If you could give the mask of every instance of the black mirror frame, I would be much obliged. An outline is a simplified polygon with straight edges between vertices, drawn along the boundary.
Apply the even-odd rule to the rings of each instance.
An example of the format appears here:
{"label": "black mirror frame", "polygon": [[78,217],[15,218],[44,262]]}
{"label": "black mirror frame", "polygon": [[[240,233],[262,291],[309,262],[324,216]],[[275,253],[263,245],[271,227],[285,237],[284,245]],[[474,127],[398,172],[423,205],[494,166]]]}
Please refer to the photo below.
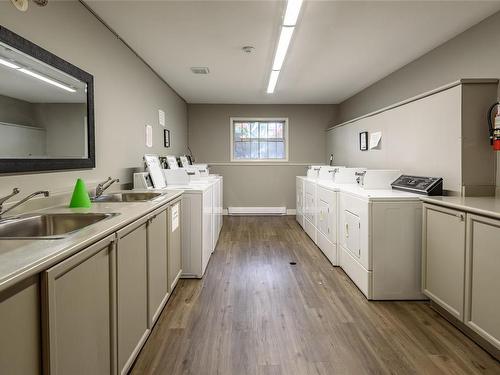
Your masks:
{"label": "black mirror frame", "polygon": [[0,158],[0,174],[6,173],[19,172],[49,171],[71,169],[88,169],[95,168],[95,130],[94,107],[94,89],[93,76],[77,67],[18,35],[2,26],[0,26],[0,41],[26,54],[74,77],[87,84],[87,131],[88,153],[87,158],[45,159],[5,159]]}

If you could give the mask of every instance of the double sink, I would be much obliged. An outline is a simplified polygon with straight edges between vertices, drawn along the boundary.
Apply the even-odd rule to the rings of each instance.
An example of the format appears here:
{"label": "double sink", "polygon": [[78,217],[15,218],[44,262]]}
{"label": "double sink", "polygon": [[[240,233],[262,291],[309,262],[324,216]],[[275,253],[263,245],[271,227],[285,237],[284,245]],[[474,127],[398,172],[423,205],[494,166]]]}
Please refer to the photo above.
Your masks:
{"label": "double sink", "polygon": [[[38,214],[28,214],[0,220],[0,240],[5,239],[60,239],[65,237],[70,234],[103,220],[117,216],[117,213],[48,213]],[[125,192],[105,195],[92,199],[92,201],[97,203],[120,202],[147,202],[159,197],[162,193],[142,192]]]}

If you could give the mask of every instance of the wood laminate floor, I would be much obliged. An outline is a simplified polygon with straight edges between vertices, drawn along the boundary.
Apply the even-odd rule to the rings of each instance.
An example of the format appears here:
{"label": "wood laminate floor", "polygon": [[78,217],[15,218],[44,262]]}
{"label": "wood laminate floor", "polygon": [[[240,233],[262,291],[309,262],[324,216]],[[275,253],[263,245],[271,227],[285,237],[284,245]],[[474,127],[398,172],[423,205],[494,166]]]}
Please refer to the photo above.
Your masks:
{"label": "wood laminate floor", "polygon": [[369,302],[340,268],[332,266],[292,217],[226,217],[219,242],[202,280],[181,280],[132,369],[132,374],[226,374],[231,375],[258,374],[500,374],[500,364],[435,312],[424,302]]}

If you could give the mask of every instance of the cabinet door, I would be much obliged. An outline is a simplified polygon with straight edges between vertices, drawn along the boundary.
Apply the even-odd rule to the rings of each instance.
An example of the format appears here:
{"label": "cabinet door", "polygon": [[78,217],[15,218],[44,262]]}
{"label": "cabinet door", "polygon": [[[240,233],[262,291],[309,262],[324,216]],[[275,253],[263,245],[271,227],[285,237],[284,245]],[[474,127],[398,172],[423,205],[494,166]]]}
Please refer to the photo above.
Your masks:
{"label": "cabinet door", "polygon": [[169,254],[168,263],[169,268],[168,271],[168,281],[171,292],[173,290],[182,272],[181,257],[181,205],[180,201],[175,201],[169,208],[169,226],[168,224],[169,232],[169,249],[168,256]]}
{"label": "cabinet door", "polygon": [[118,238],[116,255],[117,261],[117,317],[118,357],[118,371],[122,374],[128,371],[148,335],[148,315],[147,260],[147,227],[145,219],[126,227],[118,232]]}
{"label": "cabinet door", "polygon": [[41,363],[40,290],[39,287],[38,276],[23,281],[0,293],[0,373],[5,374],[19,375],[30,374],[42,374]]}
{"label": "cabinet door", "polygon": [[424,203],[423,220],[423,237],[422,246],[423,254],[422,276],[424,293],[458,319],[463,320],[464,304],[465,249],[465,213],[458,211]]}
{"label": "cabinet door", "polygon": [[149,218],[147,227],[148,243],[148,276],[149,286],[148,290],[149,302],[149,327],[151,328],[160,314],[169,296],[169,286],[167,273],[168,265],[167,210],[165,210]]}
{"label": "cabinet door", "polygon": [[475,215],[467,215],[467,256],[466,279],[466,306],[465,323],[497,348],[500,349],[500,235],[500,220],[494,220]]}
{"label": "cabinet door", "polygon": [[113,240],[115,236],[110,236],[42,273],[44,302],[44,320],[46,343],[47,373],[52,375],[57,374],[115,374],[114,357],[114,265],[113,259],[114,255]]}

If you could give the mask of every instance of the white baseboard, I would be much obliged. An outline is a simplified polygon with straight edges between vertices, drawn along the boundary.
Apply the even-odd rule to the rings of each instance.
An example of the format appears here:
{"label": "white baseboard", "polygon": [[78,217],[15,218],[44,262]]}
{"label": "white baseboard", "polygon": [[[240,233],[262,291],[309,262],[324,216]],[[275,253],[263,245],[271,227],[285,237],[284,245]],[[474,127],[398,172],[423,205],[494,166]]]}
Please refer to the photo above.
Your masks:
{"label": "white baseboard", "polygon": [[228,215],[286,215],[287,211],[286,207],[228,207]]}
{"label": "white baseboard", "polygon": [[287,209],[287,210],[286,214],[289,215],[294,215],[292,216],[296,215],[296,209]]}

